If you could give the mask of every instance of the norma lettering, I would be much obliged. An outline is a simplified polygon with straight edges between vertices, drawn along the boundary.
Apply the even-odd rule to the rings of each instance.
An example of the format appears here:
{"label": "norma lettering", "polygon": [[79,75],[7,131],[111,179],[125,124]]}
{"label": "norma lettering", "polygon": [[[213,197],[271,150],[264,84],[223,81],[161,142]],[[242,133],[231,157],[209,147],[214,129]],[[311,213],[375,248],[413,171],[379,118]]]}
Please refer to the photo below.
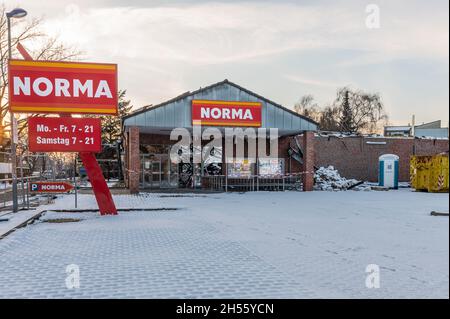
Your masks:
{"label": "norma lettering", "polygon": [[242,120],[253,120],[253,116],[250,109],[244,109],[246,110],[241,109],[229,108],[205,107],[201,106],[201,119],[229,119],[233,120],[237,119]]}
{"label": "norma lettering", "polygon": [[92,80],[87,80],[83,83],[78,79],[73,79],[71,84],[68,79],[55,78],[53,83],[49,78],[41,77],[37,78],[31,82],[30,77],[26,77],[22,78],[15,76],[13,78],[14,90],[13,95],[20,95],[31,96],[31,89],[34,94],[43,97],[49,96],[51,94],[57,97],[79,97],[80,95],[92,98],[100,98],[104,96],[108,98],[112,98],[111,91],[107,81],[103,80],[100,80],[96,88]]}
{"label": "norma lettering", "polygon": [[65,191],[66,189],[65,185],[61,184],[44,184],[40,186],[43,191]]}

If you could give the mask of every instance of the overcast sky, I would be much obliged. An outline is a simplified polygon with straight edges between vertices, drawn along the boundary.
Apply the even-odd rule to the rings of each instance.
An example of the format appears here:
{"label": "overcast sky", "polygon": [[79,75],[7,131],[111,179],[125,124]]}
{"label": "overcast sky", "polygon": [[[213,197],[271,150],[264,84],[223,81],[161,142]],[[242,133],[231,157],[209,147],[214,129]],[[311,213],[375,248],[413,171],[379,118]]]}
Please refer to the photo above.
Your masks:
{"label": "overcast sky", "polygon": [[[187,91],[227,79],[288,107],[292,107],[302,95],[312,94],[321,106],[333,102],[337,87],[347,86],[380,93],[393,124],[407,124],[414,113],[418,123],[440,119],[448,126],[449,84],[449,9],[447,0],[415,1],[410,0],[368,1],[359,0],[331,1],[209,1],[79,0],[75,1],[55,0],[6,0],[7,9],[20,6],[26,9],[31,17],[42,17],[44,32],[59,36],[61,40],[84,51],[84,60],[88,61],[117,63],[119,67],[119,87],[126,90],[135,107],[158,103]],[[380,28],[366,27],[366,5],[377,4],[380,10]]]}

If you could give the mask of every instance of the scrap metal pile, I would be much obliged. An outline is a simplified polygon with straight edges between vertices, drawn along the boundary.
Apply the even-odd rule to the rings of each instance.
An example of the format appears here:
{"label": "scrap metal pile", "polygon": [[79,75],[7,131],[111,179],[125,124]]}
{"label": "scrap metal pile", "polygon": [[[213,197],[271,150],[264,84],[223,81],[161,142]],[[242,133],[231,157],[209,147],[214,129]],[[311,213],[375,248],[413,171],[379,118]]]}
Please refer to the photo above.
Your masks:
{"label": "scrap metal pile", "polygon": [[347,179],[341,176],[338,171],[332,165],[327,167],[321,167],[315,171],[314,179],[315,183],[314,188],[316,190],[330,191],[349,190],[349,189],[356,190],[370,190],[370,186],[364,184],[364,182],[353,179]]}

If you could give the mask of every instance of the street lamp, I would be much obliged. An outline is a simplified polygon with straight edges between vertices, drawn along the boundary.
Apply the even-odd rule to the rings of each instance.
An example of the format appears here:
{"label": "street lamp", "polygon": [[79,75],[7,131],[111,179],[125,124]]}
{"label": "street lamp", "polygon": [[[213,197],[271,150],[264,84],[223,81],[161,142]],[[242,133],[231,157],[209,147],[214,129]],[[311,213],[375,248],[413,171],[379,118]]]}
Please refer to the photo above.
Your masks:
{"label": "street lamp", "polygon": [[[18,202],[17,179],[17,174],[16,146],[17,128],[15,118],[13,113],[10,109],[11,133],[11,151],[12,173],[12,184],[13,206],[13,212],[18,212]],[[16,8],[11,11],[6,13],[7,20],[8,34],[8,58],[10,59],[12,58],[11,37],[11,25],[10,18],[21,18],[26,17],[27,13],[24,9]],[[11,92],[8,93],[11,94]]]}
{"label": "street lamp", "polygon": [[21,18],[26,16],[28,12],[21,8],[15,8],[17,9],[13,9],[11,12],[7,12],[6,14],[7,18]]}

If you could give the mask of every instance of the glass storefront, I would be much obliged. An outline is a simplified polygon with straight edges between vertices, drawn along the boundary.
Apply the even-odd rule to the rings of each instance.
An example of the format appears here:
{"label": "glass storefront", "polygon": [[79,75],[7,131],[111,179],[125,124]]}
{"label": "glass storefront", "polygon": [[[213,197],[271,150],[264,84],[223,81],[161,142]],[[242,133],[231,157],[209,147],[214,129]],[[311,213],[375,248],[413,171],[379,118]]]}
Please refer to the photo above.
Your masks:
{"label": "glass storefront", "polygon": [[[203,163],[199,164],[192,164],[192,157],[190,162],[174,163],[170,158],[170,151],[171,145],[151,144],[153,145],[142,145],[141,150],[141,169],[140,186],[144,189],[171,188],[182,188],[201,187],[201,176],[222,175],[222,147],[203,148]],[[200,149],[191,147],[191,152],[199,153]]]}
{"label": "glass storefront", "polygon": [[[223,169],[222,158],[222,147],[203,147],[201,151],[203,160],[202,164],[193,164],[192,159],[188,162],[176,163],[170,160],[170,151],[171,145],[158,145],[143,145],[140,150],[147,153],[141,153],[141,176],[140,181],[142,189],[177,188],[193,188],[201,187],[201,181],[203,176],[217,176],[227,174],[229,178],[250,178],[257,174],[261,176],[276,176],[283,175],[285,171],[285,166],[284,159],[258,159],[257,163],[244,158],[235,158],[227,160],[226,169],[226,173]],[[193,149],[191,146],[191,151],[199,153],[201,149]]]}

